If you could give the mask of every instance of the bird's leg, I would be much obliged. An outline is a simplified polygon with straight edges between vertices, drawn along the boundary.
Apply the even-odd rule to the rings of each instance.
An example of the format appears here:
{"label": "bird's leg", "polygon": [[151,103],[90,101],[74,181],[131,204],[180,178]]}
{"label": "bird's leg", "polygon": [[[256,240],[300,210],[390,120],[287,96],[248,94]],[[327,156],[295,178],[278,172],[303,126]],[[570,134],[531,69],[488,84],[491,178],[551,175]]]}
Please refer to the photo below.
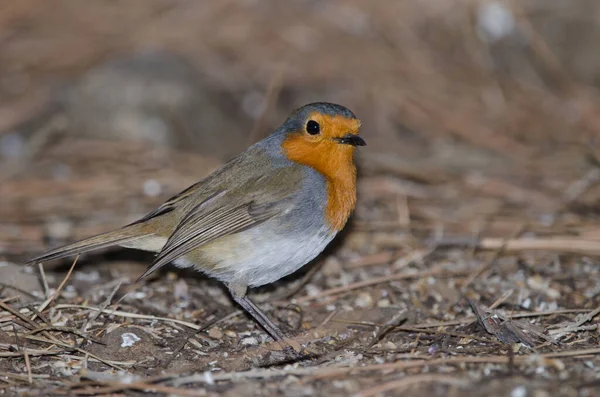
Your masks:
{"label": "bird's leg", "polygon": [[248,313],[266,330],[268,334],[284,348],[290,348],[295,352],[297,351],[290,344],[283,333],[260,309],[246,294],[247,290],[247,286],[233,283],[228,285],[229,290],[235,302],[238,304]]}
{"label": "bird's leg", "polygon": [[235,297],[234,295],[234,300],[256,320],[276,341],[281,342],[285,340],[285,337],[280,329],[260,310],[250,298],[246,297]]}

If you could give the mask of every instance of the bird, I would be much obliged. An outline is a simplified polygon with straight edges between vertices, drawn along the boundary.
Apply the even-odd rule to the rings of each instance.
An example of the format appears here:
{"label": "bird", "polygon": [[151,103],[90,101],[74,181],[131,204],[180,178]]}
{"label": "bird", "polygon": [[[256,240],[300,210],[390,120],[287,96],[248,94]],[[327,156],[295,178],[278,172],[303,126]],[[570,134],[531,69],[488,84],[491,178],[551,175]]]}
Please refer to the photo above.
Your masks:
{"label": "bird", "polygon": [[367,145],[359,135],[361,123],[352,111],[340,105],[324,102],[309,103],[293,111],[280,127],[265,138],[252,145],[205,178],[176,195],[142,218],[124,227],[53,249],[26,262],[37,263],[72,256],[114,245],[158,253],[138,281],[143,279],[170,263],[182,268],[190,267],[220,281],[226,286],[235,302],[240,306],[275,340],[287,348],[286,336],[248,296],[248,289],[272,283],[298,270],[319,255],[345,225],[356,205],[356,183],[355,148]]}

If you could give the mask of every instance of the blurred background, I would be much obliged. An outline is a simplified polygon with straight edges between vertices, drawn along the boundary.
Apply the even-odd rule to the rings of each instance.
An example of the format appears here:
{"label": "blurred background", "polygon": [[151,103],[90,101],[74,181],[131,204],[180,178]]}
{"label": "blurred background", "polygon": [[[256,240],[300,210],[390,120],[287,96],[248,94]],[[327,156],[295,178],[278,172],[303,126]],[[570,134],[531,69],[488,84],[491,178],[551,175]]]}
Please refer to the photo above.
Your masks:
{"label": "blurred background", "polygon": [[[504,344],[519,341],[544,353],[567,349],[591,349],[598,353],[598,324],[585,324],[600,311],[599,145],[600,131],[600,3],[596,0],[403,0],[313,0],[103,0],[19,0],[0,4],[0,293],[17,308],[52,292],[41,285],[36,266],[23,273],[21,262],[50,247],[117,228],[145,214],[276,128],[293,109],[312,101],[332,101],[348,107],[363,121],[362,135],[369,145],[358,150],[359,202],[352,222],[328,254],[287,281],[258,292],[258,303],[277,313],[294,297],[303,316],[293,331],[328,354],[318,363],[379,364],[404,359],[491,354],[496,361],[457,373],[475,384],[473,396],[486,384],[490,395],[507,395],[507,372],[515,385],[531,385],[531,379],[544,379],[548,395],[580,395],[574,381],[591,390],[598,380],[599,357],[547,364],[532,360],[518,370],[496,366],[515,349]],[[141,315],[172,317],[204,327],[227,318],[221,324],[195,336],[196,346],[179,340],[186,334],[154,322],[102,315],[92,329],[111,343],[92,346],[103,359],[132,360],[139,375],[163,368],[243,370],[257,366],[242,335],[264,336],[247,317],[236,316],[227,294],[210,281],[173,275],[139,285],[132,283],[153,257],[129,252],[111,256],[95,256],[72,276],[56,303],[107,305]],[[538,342],[477,326],[473,314],[479,304],[536,317]],[[14,344],[12,314],[4,311],[2,347],[14,360],[6,360],[2,372],[20,368],[22,384],[27,369]],[[368,373],[360,379],[352,377],[324,385],[346,396],[382,382]],[[409,326],[433,327],[426,333],[409,329],[373,333],[404,310],[418,317]],[[154,335],[137,350],[120,349],[118,332],[143,329]],[[287,395],[312,395],[311,382],[269,380],[271,387]],[[87,329],[89,311],[59,311],[61,323]],[[44,263],[50,285],[55,286],[66,276]],[[452,395],[427,380],[424,395]],[[65,364],[57,371],[70,377],[82,368]],[[121,282],[134,293],[114,296]],[[242,383],[231,396],[253,393]],[[450,325],[455,334],[445,334],[435,323]],[[319,335],[343,335],[319,344]],[[34,362],[34,371],[56,373]],[[575,320],[580,310],[590,313],[587,319]],[[573,394],[558,394],[557,389],[572,387]],[[551,334],[564,344],[547,343]],[[294,325],[280,314],[275,321]]]}
{"label": "blurred background", "polygon": [[[362,204],[356,219],[374,223],[397,219],[400,225],[428,231],[437,228],[482,233],[507,233],[515,213],[535,223],[550,224],[570,185],[592,169],[600,125],[598,87],[600,79],[599,26],[600,4],[591,0],[533,0],[514,2],[478,0],[434,1],[239,1],[57,1],[29,0],[3,4],[0,13],[0,257],[21,258],[53,245],[116,227],[141,215],[276,128],[292,109],[312,101],[333,101],[351,108],[363,121],[363,135],[370,145],[359,153]],[[585,207],[588,217],[597,213],[595,194],[580,198],[577,215]]]}

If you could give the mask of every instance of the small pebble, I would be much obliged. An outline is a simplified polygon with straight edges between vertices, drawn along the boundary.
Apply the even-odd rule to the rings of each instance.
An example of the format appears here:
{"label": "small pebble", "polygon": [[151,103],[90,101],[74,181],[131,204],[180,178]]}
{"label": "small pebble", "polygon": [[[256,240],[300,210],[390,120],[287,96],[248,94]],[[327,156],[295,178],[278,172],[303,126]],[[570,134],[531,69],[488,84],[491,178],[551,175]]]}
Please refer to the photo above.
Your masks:
{"label": "small pebble", "polygon": [[121,346],[122,348],[131,347],[137,342],[141,340],[136,334],[132,333],[123,333],[121,336],[122,341]]}
{"label": "small pebble", "polygon": [[209,338],[210,337],[213,339],[221,339],[223,336],[223,332],[220,328],[214,327],[208,331]]}
{"label": "small pebble", "polygon": [[373,299],[371,295],[369,293],[365,292],[361,292],[358,296],[355,301],[356,306],[360,307],[361,308],[369,308],[373,306]]}
{"label": "small pebble", "polygon": [[510,396],[513,397],[526,397],[527,395],[527,389],[523,386],[518,386],[512,390]]}
{"label": "small pebble", "polygon": [[428,349],[428,354],[430,355],[434,355],[436,354],[438,350],[438,346],[434,344],[435,345],[431,345]]}
{"label": "small pebble", "polygon": [[226,330],[228,331],[225,331],[225,335],[230,338],[237,338],[238,336],[236,332],[230,330]]}
{"label": "small pebble", "polygon": [[377,302],[377,306],[380,308],[385,308],[390,307],[390,303],[389,299],[382,299]]}
{"label": "small pebble", "polygon": [[243,339],[242,338],[241,343],[243,345],[258,345],[258,340],[254,337],[248,337]]}

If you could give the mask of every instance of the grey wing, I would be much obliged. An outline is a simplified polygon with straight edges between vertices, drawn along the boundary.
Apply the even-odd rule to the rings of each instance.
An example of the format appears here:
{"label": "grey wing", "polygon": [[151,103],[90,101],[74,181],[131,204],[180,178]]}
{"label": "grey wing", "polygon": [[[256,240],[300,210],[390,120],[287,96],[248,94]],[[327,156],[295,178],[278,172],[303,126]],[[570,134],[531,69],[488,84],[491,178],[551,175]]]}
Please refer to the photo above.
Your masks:
{"label": "grey wing", "polygon": [[[290,185],[286,183],[268,191],[255,191],[251,194],[242,195],[243,200],[235,199],[241,195],[226,191],[222,191],[212,196],[189,211],[184,217],[166,243],[151,266],[140,276],[140,280],[172,261],[212,241],[224,236],[240,232],[246,229],[257,225],[283,212],[288,206],[290,199],[290,191],[284,188]],[[274,186],[268,183],[261,183],[255,180],[246,185],[255,185]],[[243,187],[240,191],[246,191]]]}

